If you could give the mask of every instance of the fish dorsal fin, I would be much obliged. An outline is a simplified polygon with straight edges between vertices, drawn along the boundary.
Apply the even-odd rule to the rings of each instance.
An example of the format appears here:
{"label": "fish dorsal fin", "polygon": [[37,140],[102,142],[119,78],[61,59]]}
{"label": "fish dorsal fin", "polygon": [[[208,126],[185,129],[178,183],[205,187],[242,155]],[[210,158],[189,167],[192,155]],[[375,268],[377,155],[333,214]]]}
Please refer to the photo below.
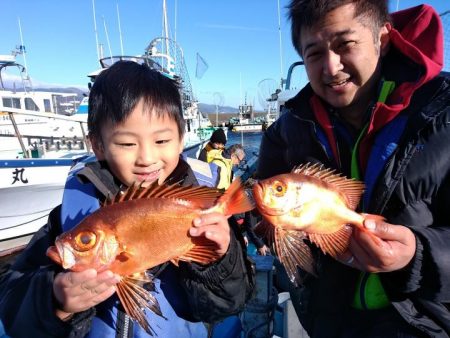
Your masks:
{"label": "fish dorsal fin", "polygon": [[306,163],[293,168],[292,173],[297,174],[301,174],[307,176],[314,177],[330,185],[342,194],[347,200],[347,206],[354,211],[358,205],[365,188],[365,186],[363,182],[348,178],[335,172],[335,170],[324,168],[322,164],[317,164]]}
{"label": "fish dorsal fin", "polygon": [[315,244],[321,249],[323,253],[328,254],[335,258],[347,250],[352,232],[352,227],[348,225],[343,225],[339,230],[335,232],[330,234],[326,234],[308,233],[308,237],[311,242]]}
{"label": "fish dorsal fin", "polygon": [[162,314],[158,301],[151,293],[147,291],[144,285],[149,284],[154,290],[154,285],[152,279],[144,273],[139,274],[135,274],[131,276],[123,277],[121,281],[117,284],[117,294],[126,312],[132,319],[136,320],[139,324],[148,334],[152,336],[156,333],[149,324],[146,317],[144,309],[146,308],[158,315],[166,319]]}
{"label": "fish dorsal fin", "polygon": [[310,248],[304,240],[307,238],[303,231],[293,230],[285,230],[278,226],[275,231],[275,251],[281,262],[285,268],[291,282],[297,285],[301,284],[303,280],[299,273],[298,268],[299,267],[303,270],[315,276],[316,275],[313,256]]}
{"label": "fish dorsal fin", "polygon": [[114,197],[103,204],[106,205],[110,205],[131,200],[151,198],[162,198],[179,199],[188,201],[203,209],[210,207],[215,203],[222,194],[220,190],[213,188],[202,186],[191,186],[185,187],[178,184],[171,184],[173,185],[166,184],[158,185],[157,181],[156,181],[144,189],[141,185],[134,184],[124,191],[120,192]]}

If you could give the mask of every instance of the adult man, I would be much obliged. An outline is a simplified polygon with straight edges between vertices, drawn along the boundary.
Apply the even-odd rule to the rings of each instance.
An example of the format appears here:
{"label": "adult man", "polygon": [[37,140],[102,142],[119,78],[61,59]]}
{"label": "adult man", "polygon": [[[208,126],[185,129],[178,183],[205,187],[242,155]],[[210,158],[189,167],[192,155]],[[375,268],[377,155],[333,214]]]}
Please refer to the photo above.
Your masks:
{"label": "adult man", "polygon": [[258,172],[260,179],[289,171],[296,165],[308,162],[319,162],[344,174],[364,181],[366,185],[360,211],[385,216],[386,222],[365,222],[365,227],[383,241],[377,244],[365,233],[354,229],[349,249],[336,261],[317,252],[317,277],[307,276],[300,288],[291,291],[299,318],[311,337],[450,337],[450,245],[450,223],[447,210],[450,203],[450,124],[450,81],[438,75],[442,67],[442,30],[438,16],[431,7],[423,5],[388,16],[386,0],[292,0],[289,7],[292,24],[292,40],[297,51],[303,59],[310,83],[286,104],[284,114],[265,132],[261,145]]}
{"label": "adult man", "polygon": [[233,179],[233,166],[237,166],[244,160],[245,156],[245,152],[241,144],[233,144],[222,152],[217,152],[210,162],[217,165],[220,169],[219,176],[219,182],[217,186],[218,189],[226,189],[230,186]]}

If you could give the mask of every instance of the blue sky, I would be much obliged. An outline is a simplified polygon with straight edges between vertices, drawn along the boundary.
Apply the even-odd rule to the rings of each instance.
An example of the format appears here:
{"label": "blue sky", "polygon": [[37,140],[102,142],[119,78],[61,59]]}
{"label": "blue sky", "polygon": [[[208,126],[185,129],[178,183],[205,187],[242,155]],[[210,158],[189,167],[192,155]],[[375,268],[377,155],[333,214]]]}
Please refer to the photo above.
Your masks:
{"label": "blue sky", "polygon": [[[169,23],[172,35],[176,32],[176,39],[183,49],[195,96],[200,102],[211,103],[220,99],[222,104],[237,107],[247,96],[247,102],[259,106],[258,92],[264,92],[262,81],[266,84],[279,83],[281,76],[285,76],[289,65],[298,59],[290,41],[290,32],[286,14],[287,0],[280,0],[281,16],[282,64],[280,60],[280,45],[278,25],[277,0],[167,0]],[[92,0],[1,0],[0,27],[0,54],[9,54],[20,42],[18,18],[20,19],[24,44],[27,50],[26,59],[29,72],[35,86],[42,83],[49,84],[84,86],[87,90],[87,74],[99,68],[95,39]],[[112,54],[121,54],[117,5],[119,12],[124,54],[129,55],[142,54],[150,41],[162,33],[162,0],[95,0],[97,27],[99,42],[103,44],[105,56],[109,56],[109,48],[104,26],[107,30]],[[205,59],[209,67],[201,79],[195,78],[196,56],[197,52]],[[415,0],[393,0],[391,4],[391,10],[401,9],[423,3]],[[433,0],[428,2],[440,13],[450,9],[449,1]],[[19,55],[18,61],[24,61]]]}

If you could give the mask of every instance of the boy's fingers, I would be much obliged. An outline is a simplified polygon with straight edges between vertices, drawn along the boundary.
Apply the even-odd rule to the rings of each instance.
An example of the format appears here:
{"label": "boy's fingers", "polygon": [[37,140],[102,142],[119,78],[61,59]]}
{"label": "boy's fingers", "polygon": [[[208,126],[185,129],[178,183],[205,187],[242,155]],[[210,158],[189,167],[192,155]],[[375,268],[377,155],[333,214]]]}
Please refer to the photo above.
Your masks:
{"label": "boy's fingers", "polygon": [[96,277],[98,272],[94,269],[87,269],[87,270],[80,272],[70,272],[64,273],[63,280],[62,279],[63,284],[69,287],[77,286],[78,285],[84,282],[92,279]]}

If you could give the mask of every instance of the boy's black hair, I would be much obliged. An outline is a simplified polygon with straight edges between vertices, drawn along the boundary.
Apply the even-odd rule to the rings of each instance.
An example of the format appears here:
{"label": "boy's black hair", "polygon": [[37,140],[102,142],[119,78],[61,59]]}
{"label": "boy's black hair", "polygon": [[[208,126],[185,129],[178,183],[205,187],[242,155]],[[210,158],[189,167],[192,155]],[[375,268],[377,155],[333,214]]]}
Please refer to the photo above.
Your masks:
{"label": "boy's black hair", "polygon": [[100,131],[103,124],[108,121],[115,125],[119,124],[125,120],[141,99],[143,99],[145,108],[150,112],[156,114],[156,116],[166,116],[177,122],[180,138],[184,135],[185,122],[183,118],[181,99],[179,88],[176,82],[144,64],[139,64],[132,61],[118,61],[111,66],[100,73],[96,79],[91,89],[89,96],[89,104],[88,123],[89,135],[98,140],[101,139]]}
{"label": "boy's black hair", "polygon": [[348,4],[354,4],[355,8],[355,18],[360,18],[360,23],[365,26],[371,29],[375,42],[379,31],[383,24],[387,22],[392,22],[388,10],[388,0],[292,0],[287,7],[289,11],[288,15],[291,22],[291,36],[293,45],[300,56],[302,56],[300,33],[301,35],[301,29],[305,27],[309,28],[325,17],[327,13],[341,6]]}

